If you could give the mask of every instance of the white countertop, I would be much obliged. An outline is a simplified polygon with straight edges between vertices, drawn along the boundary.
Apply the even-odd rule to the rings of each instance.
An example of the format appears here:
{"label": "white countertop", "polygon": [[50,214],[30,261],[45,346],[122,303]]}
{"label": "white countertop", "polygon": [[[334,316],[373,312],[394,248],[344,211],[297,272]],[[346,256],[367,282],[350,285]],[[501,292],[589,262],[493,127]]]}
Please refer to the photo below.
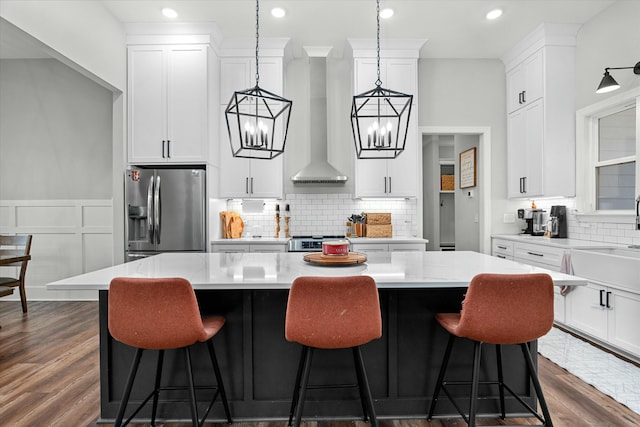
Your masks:
{"label": "white countertop", "polygon": [[[288,238],[260,237],[241,237],[243,238],[229,239],[212,239],[210,243],[215,244],[287,244],[290,239]],[[363,244],[370,243],[368,244],[382,243],[386,244],[391,243],[428,243],[428,240],[421,238],[408,236],[409,237],[376,238],[362,237],[350,237],[348,238],[351,243]]]}
{"label": "white countertop", "polygon": [[612,243],[601,242],[566,238],[546,238],[542,236],[534,236],[526,234],[519,234],[515,235],[492,235],[492,238],[496,238],[525,243],[537,244],[568,249],[606,248],[611,247],[624,247],[624,246]]}
{"label": "white countertop", "polygon": [[288,289],[295,278],[301,276],[332,276],[369,275],[373,277],[380,288],[443,288],[466,287],[474,275],[481,273],[523,274],[527,273],[544,272],[551,275],[556,285],[585,285],[586,281],[580,278],[475,252],[464,252],[417,251],[413,252],[383,252],[368,254],[366,263],[357,265],[336,267],[318,266],[304,262],[302,253],[167,253],[107,268],[47,284],[47,290],[108,290],[109,283],[115,277],[183,277],[189,280],[195,289],[206,290],[245,289]]}

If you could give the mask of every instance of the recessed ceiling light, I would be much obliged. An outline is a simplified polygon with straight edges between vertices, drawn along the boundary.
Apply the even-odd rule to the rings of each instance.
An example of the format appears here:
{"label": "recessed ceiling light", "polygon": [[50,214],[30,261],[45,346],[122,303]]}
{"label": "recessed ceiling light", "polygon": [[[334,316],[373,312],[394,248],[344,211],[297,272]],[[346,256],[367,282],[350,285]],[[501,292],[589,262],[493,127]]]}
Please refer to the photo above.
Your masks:
{"label": "recessed ceiling light", "polygon": [[162,13],[165,17],[173,19],[177,17],[178,15],[178,14],[174,9],[168,8],[163,8],[162,11]]}
{"label": "recessed ceiling light", "polygon": [[486,19],[491,20],[493,20],[499,18],[502,14],[503,13],[501,9],[496,9],[491,11],[486,14]]}
{"label": "recessed ceiling light", "polygon": [[280,18],[284,17],[286,14],[285,10],[282,8],[276,7],[271,10],[271,13],[273,17]]}
{"label": "recessed ceiling light", "polygon": [[380,17],[384,19],[387,19],[392,17],[394,13],[393,9],[387,8],[386,8],[380,11]]}

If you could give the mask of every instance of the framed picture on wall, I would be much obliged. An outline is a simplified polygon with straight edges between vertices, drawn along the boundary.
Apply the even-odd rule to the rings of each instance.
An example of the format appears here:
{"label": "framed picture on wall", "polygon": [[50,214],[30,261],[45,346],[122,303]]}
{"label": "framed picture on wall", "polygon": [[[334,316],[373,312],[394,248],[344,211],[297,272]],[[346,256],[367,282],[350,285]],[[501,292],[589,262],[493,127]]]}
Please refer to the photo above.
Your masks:
{"label": "framed picture on wall", "polygon": [[460,153],[459,157],[459,161],[460,177],[459,184],[461,189],[472,187],[476,187],[476,148],[474,147]]}

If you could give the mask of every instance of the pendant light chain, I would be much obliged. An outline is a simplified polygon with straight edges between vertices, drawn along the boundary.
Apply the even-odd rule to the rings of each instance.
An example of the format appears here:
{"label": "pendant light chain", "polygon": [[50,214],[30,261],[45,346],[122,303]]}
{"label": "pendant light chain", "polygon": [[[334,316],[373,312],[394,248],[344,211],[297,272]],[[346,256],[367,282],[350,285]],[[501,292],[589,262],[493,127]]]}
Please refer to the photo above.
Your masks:
{"label": "pendant light chain", "polygon": [[259,52],[259,0],[256,0],[256,76],[255,74],[256,80],[256,86],[259,86],[259,58],[258,60]]}
{"label": "pendant light chain", "polygon": [[380,77],[380,2],[381,1],[377,0],[377,6],[376,10],[377,18],[377,80],[375,83],[377,87],[380,87],[382,84]]}

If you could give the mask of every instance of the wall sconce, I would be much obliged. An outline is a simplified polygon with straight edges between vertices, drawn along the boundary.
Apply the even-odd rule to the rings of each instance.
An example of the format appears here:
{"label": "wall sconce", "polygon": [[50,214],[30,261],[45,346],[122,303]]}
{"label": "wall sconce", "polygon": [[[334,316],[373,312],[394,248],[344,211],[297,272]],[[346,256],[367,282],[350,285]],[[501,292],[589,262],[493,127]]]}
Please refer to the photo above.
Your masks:
{"label": "wall sconce", "polygon": [[609,70],[629,69],[633,69],[634,74],[640,75],[640,61],[632,67],[611,67],[605,68],[605,72],[603,77],[595,93],[605,93],[617,90],[620,86],[610,74],[609,75]]}

